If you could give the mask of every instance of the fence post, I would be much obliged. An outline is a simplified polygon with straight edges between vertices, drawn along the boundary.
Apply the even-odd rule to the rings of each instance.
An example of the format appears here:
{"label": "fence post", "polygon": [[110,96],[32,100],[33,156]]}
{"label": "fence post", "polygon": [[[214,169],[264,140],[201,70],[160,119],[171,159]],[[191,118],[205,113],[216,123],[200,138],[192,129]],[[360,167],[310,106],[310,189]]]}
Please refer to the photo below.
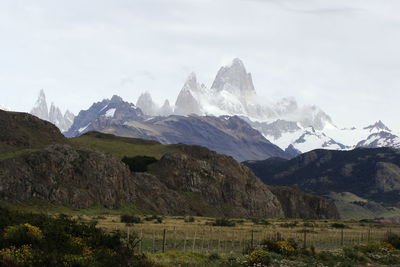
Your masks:
{"label": "fence post", "polygon": [[196,239],[197,229],[195,229],[195,231],[193,241],[192,247],[192,251],[193,253],[195,249],[195,245]]}
{"label": "fence post", "polygon": [[251,233],[251,247],[253,250],[254,246],[254,231],[252,228]]}
{"label": "fence post", "polygon": [[166,239],[166,229],[164,229],[163,232],[163,240],[162,249],[162,253],[166,252],[165,251]]}
{"label": "fence post", "polygon": [[187,233],[185,230],[185,236],[183,248],[183,251],[186,251],[186,243],[187,237]]}
{"label": "fence post", "polygon": [[174,245],[173,246],[175,250],[176,248],[177,241],[176,238],[176,227],[174,227],[174,238],[173,236],[174,240]]}
{"label": "fence post", "polygon": [[307,232],[305,228],[303,231],[304,235],[303,233],[303,248],[306,249],[307,245]]}
{"label": "fence post", "polygon": [[368,230],[367,241],[370,242],[371,231],[370,227]]}
{"label": "fence post", "polygon": [[221,234],[220,235],[221,231],[219,229],[218,234],[219,232],[218,237],[218,246],[217,251],[220,252],[220,248]]}
{"label": "fence post", "polygon": [[141,228],[140,235],[139,249],[139,253],[142,253],[142,248],[143,234],[143,228]]}
{"label": "fence post", "polygon": [[155,235],[155,230],[153,230],[153,249],[152,250],[154,254],[155,252],[155,237],[156,233]]}
{"label": "fence post", "polygon": [[341,243],[340,243],[343,248],[344,242],[344,229],[341,229]]}

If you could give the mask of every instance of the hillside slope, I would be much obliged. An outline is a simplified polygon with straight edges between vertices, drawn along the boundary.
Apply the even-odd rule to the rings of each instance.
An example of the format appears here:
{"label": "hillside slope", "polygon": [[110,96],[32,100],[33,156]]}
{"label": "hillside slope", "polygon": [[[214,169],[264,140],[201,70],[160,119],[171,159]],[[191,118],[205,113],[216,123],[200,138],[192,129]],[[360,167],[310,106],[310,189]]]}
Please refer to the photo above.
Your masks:
{"label": "hillside slope", "polygon": [[[262,161],[250,161],[243,163],[251,168],[256,175],[262,179],[264,183],[274,185],[295,185],[308,192],[324,196],[335,196],[331,198],[344,204],[346,202],[357,205],[366,210],[375,209],[375,214],[377,216],[383,212],[387,212],[384,207],[391,209],[393,207],[400,207],[400,151],[390,148],[378,148],[372,149],[360,148],[350,151],[315,150],[301,155],[291,160],[286,160],[277,158],[273,158]],[[355,196],[354,201],[349,201],[343,198],[346,194],[331,194],[334,193],[346,193],[348,192]],[[381,213],[376,209],[379,205],[383,209]],[[359,201],[360,198],[366,201]]]}

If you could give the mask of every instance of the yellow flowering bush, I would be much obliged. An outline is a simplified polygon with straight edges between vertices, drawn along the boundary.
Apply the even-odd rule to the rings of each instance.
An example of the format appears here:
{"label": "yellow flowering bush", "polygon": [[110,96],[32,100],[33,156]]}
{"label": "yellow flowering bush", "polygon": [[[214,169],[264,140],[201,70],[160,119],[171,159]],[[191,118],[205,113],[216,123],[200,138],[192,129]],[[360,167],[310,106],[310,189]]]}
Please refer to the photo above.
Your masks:
{"label": "yellow flowering bush", "polygon": [[32,249],[31,245],[24,245],[19,248],[12,246],[11,247],[0,250],[0,257],[4,259],[3,260],[17,264],[31,265],[31,261],[33,258]]}
{"label": "yellow flowering bush", "polygon": [[18,243],[24,244],[28,243],[32,243],[34,241],[40,240],[43,238],[43,234],[40,228],[32,225],[28,223],[23,224],[10,226],[9,226],[5,229],[3,237],[7,240]]}
{"label": "yellow flowering bush", "polygon": [[250,253],[247,257],[248,262],[252,265],[255,264],[263,264],[267,265],[269,264],[271,260],[269,252],[268,252],[264,250],[254,250],[254,251]]}
{"label": "yellow flowering bush", "polygon": [[289,254],[295,252],[295,250],[294,248],[289,242],[285,241],[277,241],[276,244],[280,251],[280,253],[285,254]]}
{"label": "yellow flowering bush", "polygon": [[83,239],[84,238],[76,237],[72,237],[71,240],[71,244],[75,246],[82,247],[86,244],[85,243]]}

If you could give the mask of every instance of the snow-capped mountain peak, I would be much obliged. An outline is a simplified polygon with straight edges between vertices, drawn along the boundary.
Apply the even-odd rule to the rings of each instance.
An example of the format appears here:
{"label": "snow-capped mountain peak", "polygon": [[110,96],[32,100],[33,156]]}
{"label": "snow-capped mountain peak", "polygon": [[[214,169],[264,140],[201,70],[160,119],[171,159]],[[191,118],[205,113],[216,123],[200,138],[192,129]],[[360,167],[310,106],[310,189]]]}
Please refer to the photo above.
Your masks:
{"label": "snow-capped mountain peak", "polygon": [[145,92],[140,95],[136,103],[136,106],[140,108],[143,112],[145,114],[150,116],[154,116],[157,115],[158,109],[158,107],[153,100],[149,92]]}
{"label": "snow-capped mountain peak", "polygon": [[219,92],[225,90],[230,93],[237,96],[243,97],[247,97],[251,96],[255,94],[255,89],[253,83],[251,74],[247,72],[243,62],[239,58],[235,58],[230,65],[226,66],[220,68],[212,85],[211,89]]}
{"label": "snow-capped mountain peak", "polygon": [[35,103],[30,113],[44,120],[50,121],[49,120],[48,108],[45,94],[43,89],[41,90],[40,90],[38,98]]}
{"label": "snow-capped mountain peak", "polygon": [[71,126],[73,122],[75,116],[71,112],[67,110],[63,115],[60,109],[52,102],[49,111],[46,98],[43,88],[42,90],[40,90],[38,98],[34,106],[30,112],[31,114],[36,116],[44,120],[47,120],[55,125],[63,132],[67,131]]}
{"label": "snow-capped mountain peak", "polygon": [[369,131],[370,132],[377,132],[384,131],[391,132],[391,130],[380,120],[375,123],[366,127],[364,127],[364,129]]}

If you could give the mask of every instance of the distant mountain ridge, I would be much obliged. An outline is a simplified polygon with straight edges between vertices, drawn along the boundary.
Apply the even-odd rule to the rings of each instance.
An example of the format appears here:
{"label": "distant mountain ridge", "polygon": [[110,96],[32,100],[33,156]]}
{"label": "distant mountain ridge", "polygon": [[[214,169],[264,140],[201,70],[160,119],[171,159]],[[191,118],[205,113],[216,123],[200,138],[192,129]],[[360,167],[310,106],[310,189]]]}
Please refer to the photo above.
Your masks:
{"label": "distant mountain ridge", "polygon": [[[392,148],[359,148],[349,151],[316,150],[302,154],[290,160],[276,158],[272,158],[262,161],[248,161],[243,163],[248,167],[267,184],[274,185],[294,185],[307,192],[324,196],[329,196],[337,200],[346,210],[350,207],[359,211],[368,212],[370,208],[377,209],[379,206],[380,212],[376,211],[375,217],[379,217],[384,213],[389,214],[392,209],[397,211],[391,216],[400,216],[400,151]],[[351,200],[346,205],[344,197]]]}
{"label": "distant mountain ridge", "polygon": [[80,112],[75,119],[71,129],[64,134],[69,137],[75,137],[90,131],[97,131],[127,137],[141,138],[155,140],[165,144],[181,143],[204,146],[223,154],[229,155],[240,161],[251,159],[262,159],[274,156],[286,158],[290,157],[285,152],[264,138],[259,132],[255,130],[243,120],[236,116],[231,117],[227,116],[216,117],[212,116],[182,116],[172,115],[165,117],[153,117],[144,115],[142,111],[132,103],[125,102],[118,95],[94,104],[87,110]]}
{"label": "distant mountain ridge", "polygon": [[72,124],[75,116],[68,109],[63,115],[61,110],[52,103],[49,110],[45,94],[42,89],[39,94],[38,98],[34,106],[31,110],[30,113],[42,119],[50,122],[57,126],[63,133],[68,130]]}

